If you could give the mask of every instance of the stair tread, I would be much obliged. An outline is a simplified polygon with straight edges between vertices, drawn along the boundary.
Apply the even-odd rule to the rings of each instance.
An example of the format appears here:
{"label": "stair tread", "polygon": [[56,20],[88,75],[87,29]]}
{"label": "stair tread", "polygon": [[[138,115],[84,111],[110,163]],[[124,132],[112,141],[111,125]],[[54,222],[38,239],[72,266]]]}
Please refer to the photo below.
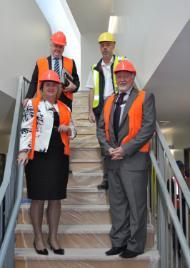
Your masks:
{"label": "stair tread", "polygon": [[[49,254],[48,256],[38,255],[33,248],[16,248],[15,251],[15,256],[16,260],[22,259],[39,260],[73,260],[80,261],[78,260],[104,261],[108,261],[112,260],[119,261],[131,261],[131,259],[124,259],[119,257],[118,255],[114,256],[106,256],[105,253],[109,248],[94,248],[86,249],[67,248],[65,252],[65,255],[56,255],[49,250]],[[158,261],[160,257],[159,254],[158,250],[154,249],[150,249],[146,251],[145,252],[145,253],[140,255],[135,258],[133,258],[133,261],[138,260],[149,260],[154,261],[152,260]]]}
{"label": "stair tread", "polygon": [[[109,205],[88,205],[84,204],[78,205],[65,204],[63,205],[62,203],[61,208],[65,210],[65,211],[69,210],[84,211],[91,211],[89,212],[98,211],[107,211],[111,208],[110,207]],[[30,204],[22,203],[24,204],[21,204],[20,208],[28,209],[30,206]]]}
{"label": "stair tread", "polygon": [[[102,224],[98,225],[94,224],[78,224],[70,225],[64,224],[60,225],[59,224],[59,228],[58,232],[60,233],[71,234],[100,234],[104,233],[108,234],[110,230],[111,226],[111,224]],[[16,227],[16,233],[23,231],[23,232],[28,233],[33,233],[33,229],[31,224],[17,224]],[[148,224],[147,227],[147,231],[150,233],[154,232],[154,227],[150,224]],[[48,226],[49,225],[45,224],[41,226],[44,232],[48,231]]]}
{"label": "stair tread", "polygon": [[71,158],[70,163],[98,163],[102,162],[102,159],[72,159]]}

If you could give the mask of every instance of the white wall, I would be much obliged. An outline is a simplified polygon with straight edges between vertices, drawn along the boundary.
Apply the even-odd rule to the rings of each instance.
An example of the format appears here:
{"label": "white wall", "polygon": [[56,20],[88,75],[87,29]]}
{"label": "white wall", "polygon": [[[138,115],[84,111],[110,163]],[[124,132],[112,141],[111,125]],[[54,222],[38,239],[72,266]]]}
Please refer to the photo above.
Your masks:
{"label": "white wall", "polygon": [[81,37],[81,57],[82,61],[81,70],[81,90],[85,90],[85,87],[86,83],[90,70],[91,65],[97,63],[101,57],[102,57],[99,49],[99,45],[97,40],[99,35],[99,33],[86,33],[88,34],[83,34]]}
{"label": "white wall", "polygon": [[5,0],[7,1],[1,1],[0,7],[1,11],[0,22],[0,34],[1,38],[0,53],[1,64],[0,65],[0,153],[6,153],[8,148],[9,136],[14,108],[15,102],[15,98],[18,85],[18,78],[21,74],[30,79],[35,65],[36,59],[41,56],[48,55],[49,53],[49,42],[50,30],[46,21],[38,7],[34,1],[18,0],[20,1]]}
{"label": "white wall", "polygon": [[144,87],[144,86],[150,78],[153,73],[184,26],[190,18],[190,0],[184,0],[179,1],[175,0],[133,0],[134,1],[127,0],[114,0],[114,7],[113,5],[114,15],[118,15],[118,20],[116,36],[117,37],[119,52],[121,54],[125,54],[132,60],[136,67],[138,76],[137,77],[140,87]]}
{"label": "white wall", "polygon": [[1,1],[0,32],[1,39],[0,54],[1,63],[0,66],[0,90],[15,98],[17,86],[17,80],[20,75],[23,75],[30,79],[35,63],[36,59],[40,56],[47,55],[49,50],[49,38],[50,30],[48,25],[46,21],[38,7],[34,1],[18,0],[20,1],[5,0],[7,1]]}

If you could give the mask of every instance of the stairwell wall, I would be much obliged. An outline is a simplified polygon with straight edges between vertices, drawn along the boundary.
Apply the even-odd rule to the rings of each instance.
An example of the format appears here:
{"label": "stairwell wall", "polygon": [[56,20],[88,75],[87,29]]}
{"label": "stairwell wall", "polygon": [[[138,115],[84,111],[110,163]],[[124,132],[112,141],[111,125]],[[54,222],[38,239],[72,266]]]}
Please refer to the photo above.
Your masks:
{"label": "stairwell wall", "polygon": [[0,90],[12,97],[15,98],[16,94],[17,86],[17,80],[20,75],[23,75],[30,79],[35,63],[36,59],[40,56],[48,54],[49,46],[49,38],[50,30],[48,25],[44,17],[35,2],[36,1],[27,1],[23,0],[17,1],[8,0],[4,1],[1,1],[0,32],[1,40],[0,57],[1,61],[0,68]]}
{"label": "stairwell wall", "polygon": [[113,15],[118,16],[115,35],[116,34],[118,43],[118,47],[120,54],[126,54],[134,63],[137,69],[138,76],[137,77],[139,86],[143,88],[150,78],[164,57],[190,17],[190,4],[189,0],[183,0],[179,1],[175,0],[144,0],[140,1],[136,0],[131,1],[127,0],[114,0],[113,11]]}
{"label": "stairwell wall", "polygon": [[49,55],[49,43],[50,29],[43,15],[34,1],[29,1],[23,0],[17,1],[7,0],[5,1],[1,1],[0,7],[1,11],[0,22],[0,34],[1,38],[0,55],[1,62],[0,67],[0,141],[0,153],[6,153],[8,148],[9,136],[11,127],[17,89],[18,87],[18,78],[21,74],[30,79],[35,65],[36,59],[41,56]]}

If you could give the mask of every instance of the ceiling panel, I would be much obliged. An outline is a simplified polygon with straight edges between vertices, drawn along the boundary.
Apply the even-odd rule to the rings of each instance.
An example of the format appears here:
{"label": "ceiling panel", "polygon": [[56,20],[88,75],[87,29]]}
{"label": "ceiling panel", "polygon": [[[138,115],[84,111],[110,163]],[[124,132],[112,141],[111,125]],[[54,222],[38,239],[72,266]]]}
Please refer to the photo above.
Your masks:
{"label": "ceiling panel", "polygon": [[105,31],[109,30],[108,29],[108,27],[109,17],[112,10],[112,0],[67,0],[68,5],[78,26],[80,32],[83,34],[91,32],[92,33],[97,33]]}

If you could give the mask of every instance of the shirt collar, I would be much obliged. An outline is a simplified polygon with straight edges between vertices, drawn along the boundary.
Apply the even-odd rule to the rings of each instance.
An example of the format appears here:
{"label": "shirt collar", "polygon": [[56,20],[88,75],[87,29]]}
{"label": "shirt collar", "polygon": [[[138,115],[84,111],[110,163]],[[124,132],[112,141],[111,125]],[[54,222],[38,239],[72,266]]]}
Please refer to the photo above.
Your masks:
{"label": "shirt collar", "polygon": [[114,59],[113,55],[109,63],[107,65],[103,60],[102,58],[101,65],[102,66],[107,66],[112,64],[114,60]]}
{"label": "shirt collar", "polygon": [[[124,93],[126,93],[126,95],[130,95],[131,92],[133,87],[132,87]],[[119,92],[120,95],[122,92]]]}
{"label": "shirt collar", "polygon": [[52,60],[57,60],[55,59],[61,60],[61,56],[60,58],[56,58],[52,56],[51,57]]}

